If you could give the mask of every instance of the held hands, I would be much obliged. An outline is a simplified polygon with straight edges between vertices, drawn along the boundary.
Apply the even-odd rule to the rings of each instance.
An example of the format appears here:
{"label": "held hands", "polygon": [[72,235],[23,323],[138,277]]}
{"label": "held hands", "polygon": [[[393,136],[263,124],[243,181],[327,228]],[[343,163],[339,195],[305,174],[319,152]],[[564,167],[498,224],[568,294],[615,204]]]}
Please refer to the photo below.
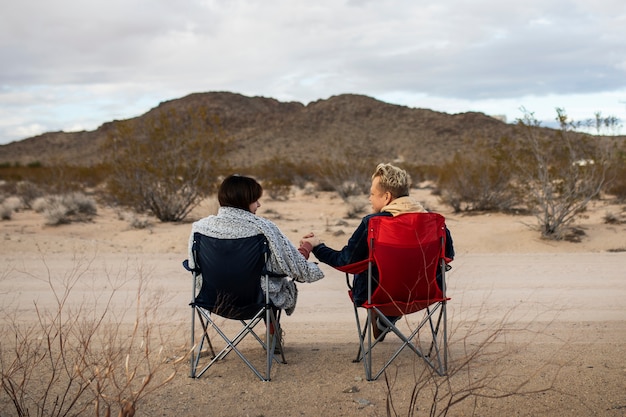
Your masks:
{"label": "held hands", "polygon": [[309,242],[306,240],[314,236],[313,235],[312,233],[309,233],[300,240],[300,245],[298,249],[301,255],[302,254],[304,258],[308,260],[309,258],[310,253],[313,249],[313,245]]}
{"label": "held hands", "polygon": [[316,236],[315,236],[313,232],[311,232],[301,238],[300,243],[300,245],[310,244],[312,246],[310,247],[315,247],[321,244],[321,240]]}

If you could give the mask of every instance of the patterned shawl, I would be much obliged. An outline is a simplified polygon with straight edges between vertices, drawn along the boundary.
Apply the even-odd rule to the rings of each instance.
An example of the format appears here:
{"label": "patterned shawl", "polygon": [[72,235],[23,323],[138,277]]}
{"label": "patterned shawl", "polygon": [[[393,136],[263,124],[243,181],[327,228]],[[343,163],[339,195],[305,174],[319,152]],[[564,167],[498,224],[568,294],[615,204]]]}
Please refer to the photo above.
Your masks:
{"label": "patterned shawl", "polygon": [[[314,282],[324,277],[323,273],[315,263],[309,262],[300,254],[296,248],[274,223],[247,211],[231,207],[220,207],[217,215],[209,216],[193,223],[189,241],[189,265],[194,267],[192,252],[193,235],[197,232],[210,237],[225,239],[242,238],[261,234],[266,235],[271,252],[267,267],[273,273],[286,275],[290,278],[269,278],[269,293],[270,299],[275,306],[284,310],[288,316],[294,311],[297,298],[297,290],[294,281],[303,282]],[[268,288],[263,284],[263,290],[267,292]]]}

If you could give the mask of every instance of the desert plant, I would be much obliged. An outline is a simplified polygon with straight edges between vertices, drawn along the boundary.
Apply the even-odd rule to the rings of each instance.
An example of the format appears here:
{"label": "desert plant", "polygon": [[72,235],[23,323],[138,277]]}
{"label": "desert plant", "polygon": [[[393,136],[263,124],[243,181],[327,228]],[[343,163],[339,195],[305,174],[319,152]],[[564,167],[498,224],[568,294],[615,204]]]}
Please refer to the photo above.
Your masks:
{"label": "desert plant", "polygon": [[350,196],[356,196],[369,195],[369,191],[371,183],[371,177],[376,166],[374,162],[363,160],[356,161],[352,160],[348,157],[342,160],[336,159],[327,159],[319,161],[312,166],[313,177],[318,183],[322,191],[335,191],[346,202]]}
{"label": "desert plant", "polygon": [[29,181],[21,181],[16,184],[16,191],[17,195],[21,198],[26,208],[32,208],[32,202],[44,194],[39,186]]}
{"label": "desert plant", "polygon": [[600,193],[606,181],[611,153],[611,149],[605,142],[571,130],[572,123],[562,109],[557,109],[557,119],[561,126],[559,130],[543,129],[532,113],[525,111],[524,117],[518,120],[518,125],[521,135],[517,141],[508,141],[505,145],[515,157],[511,159],[511,167],[517,179],[516,186],[526,197],[528,206],[537,219],[542,236],[551,239],[562,239],[565,230],[576,217],[585,210],[588,203]]}
{"label": "desert plant", "polygon": [[623,219],[626,214],[626,213],[618,214],[616,214],[612,212],[608,212],[603,216],[603,220],[605,224],[607,224],[618,225],[624,223]]}
{"label": "desert plant", "polygon": [[610,164],[608,177],[609,179],[604,190],[608,193],[615,196],[618,200],[622,202],[626,201],[626,141],[622,140],[621,144],[617,148],[615,155]]}
{"label": "desert plant", "polygon": [[13,196],[8,198],[0,197],[0,219],[5,220],[10,220],[14,212],[22,208],[23,204],[22,200],[17,197]]}
{"label": "desert plant", "polygon": [[93,259],[77,258],[74,267],[61,278],[53,276],[48,268],[48,277],[35,276],[26,271],[21,272],[29,278],[45,282],[55,299],[52,309],[34,304],[37,320],[29,324],[19,319],[18,309],[24,306],[3,306],[0,327],[0,373],[3,405],[11,404],[17,416],[75,416],[91,414],[97,416],[109,416],[117,410],[120,417],[132,417],[139,406],[141,400],[171,381],[182,358],[171,361],[164,356],[162,340],[154,347],[158,334],[158,320],[152,321],[161,302],[157,298],[144,303],[148,278],[140,266],[135,277],[138,283],[133,326],[126,330],[121,319],[134,311],[113,309],[112,305],[119,291],[131,279],[123,274],[107,276],[109,291],[99,291],[92,301],[73,297],[74,289],[90,270]]}
{"label": "desert plant", "polygon": [[48,205],[47,199],[44,197],[37,197],[31,204],[31,208],[37,213],[43,213],[46,209]]}
{"label": "desert plant", "polygon": [[36,199],[33,203],[33,209],[38,212],[42,212],[46,220],[46,225],[57,225],[70,223],[76,221],[90,221],[97,212],[97,206],[94,199],[78,192],[61,195],[53,195],[40,199]]}
{"label": "desert plant", "polygon": [[[557,358],[559,350],[555,350],[552,357],[537,361],[534,371],[517,376],[512,365],[516,350],[524,350],[542,339],[548,339],[566,346],[568,342],[559,340],[548,331],[552,321],[540,322],[538,317],[525,324],[519,324],[512,320],[515,307],[506,311],[498,321],[490,322],[484,318],[487,313],[483,304],[476,313],[475,317],[460,318],[450,334],[450,350],[456,352],[449,363],[447,375],[440,376],[432,369],[420,361],[414,362],[414,385],[406,402],[406,411],[397,405],[395,383],[399,369],[389,368],[384,375],[387,392],[387,416],[415,416],[422,415],[431,417],[452,415],[461,404],[471,402],[475,410],[479,401],[485,402],[511,397],[522,397],[542,394],[555,389],[555,382],[566,358]],[[517,337],[523,335],[531,335],[525,346],[516,345],[515,350],[506,347]]]}
{"label": "desert plant", "polygon": [[45,194],[65,194],[70,192],[83,191],[87,187],[94,187],[101,183],[110,175],[107,167],[100,164],[87,167],[75,166],[59,163],[55,164],[51,162],[49,166],[45,166],[39,163],[33,163],[25,166],[17,164],[0,169],[0,179],[6,180],[7,184],[11,189],[10,193],[22,197],[27,206],[30,201]]}
{"label": "desert plant", "polygon": [[603,116],[601,112],[598,111],[594,113],[594,119],[588,119],[585,123],[589,127],[594,129],[597,135],[605,134],[612,135],[617,135],[622,127],[620,119],[615,116]]}
{"label": "desert plant", "polygon": [[361,195],[362,196],[349,196],[344,200],[347,204],[348,208],[346,215],[346,217],[352,219],[356,218],[360,218],[366,211],[369,204],[367,198]]}
{"label": "desert plant", "polygon": [[441,166],[438,182],[438,187],[442,202],[451,206],[456,212],[467,211],[507,211],[519,203],[518,195],[511,186],[512,178],[512,173],[507,167],[509,157],[506,153],[488,145],[477,143],[473,152],[461,154],[456,153],[452,159]]}
{"label": "desert plant", "polygon": [[3,203],[0,203],[0,219],[3,220],[9,220],[12,218],[13,212],[13,208],[10,206]]}
{"label": "desert plant", "polygon": [[200,108],[196,112],[182,113],[160,110],[146,125],[139,125],[134,121],[120,122],[109,135],[104,148],[110,165],[113,169],[107,185],[110,197],[118,204],[129,207],[139,212],[149,211],[162,221],[182,221],[200,201],[212,191],[218,172],[224,163],[221,157],[225,150],[227,139],[220,129],[219,121],[213,119]]}
{"label": "desert plant", "polygon": [[303,188],[311,174],[307,174],[308,167],[286,159],[282,156],[275,156],[270,159],[254,167],[250,168],[251,173],[262,182],[263,188],[270,198],[274,200],[284,200],[288,199],[293,186]]}

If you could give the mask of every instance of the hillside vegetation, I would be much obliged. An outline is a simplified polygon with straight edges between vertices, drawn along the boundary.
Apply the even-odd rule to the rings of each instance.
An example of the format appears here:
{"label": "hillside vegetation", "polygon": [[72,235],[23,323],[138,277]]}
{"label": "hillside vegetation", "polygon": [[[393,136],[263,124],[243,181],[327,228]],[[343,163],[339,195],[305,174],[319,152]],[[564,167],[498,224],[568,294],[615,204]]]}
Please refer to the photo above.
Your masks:
{"label": "hillside vegetation", "polygon": [[[94,131],[72,132],[52,132],[0,146],[0,164],[27,164],[38,163],[45,165],[66,164],[81,166],[101,164],[103,156],[100,149],[107,137],[120,123],[129,122],[138,125],[150,125],[161,113],[182,115],[203,113],[213,123],[218,123],[225,136],[232,140],[225,157],[235,166],[255,166],[279,156],[282,160],[298,162],[324,157],[359,159],[400,160],[413,164],[437,164],[450,158],[455,150],[470,147],[475,140],[494,140],[515,135],[514,126],[480,113],[465,113],[453,115],[424,109],[417,109],[385,103],[366,96],[348,94],[336,96],[304,105],[296,102],[281,102],[271,98],[251,97],[225,92],[191,94],[183,98],[165,102],[141,116],[125,121],[113,121],[105,123]],[[206,124],[207,131],[213,128]]]}
{"label": "hillside vegetation", "polygon": [[[3,202],[9,195],[18,195],[27,207],[41,194],[65,194],[78,191],[97,190],[98,197],[106,203],[152,214],[162,221],[182,221],[203,198],[213,192],[221,177],[234,172],[258,177],[270,198],[288,198],[291,187],[313,185],[319,190],[334,191],[354,208],[349,211],[355,216],[362,214],[365,205],[352,200],[368,194],[372,170],[379,162],[392,162],[408,170],[415,183],[431,180],[442,201],[457,211],[533,212],[543,236],[560,239],[574,219],[584,212],[589,202],[603,193],[626,199],[626,149],[623,137],[594,136],[579,131],[580,124],[569,119],[563,110],[556,109],[559,129],[544,128],[528,111],[513,125],[479,113],[448,114],[388,104],[365,96],[346,94],[310,103],[280,102],[274,99],[218,92],[196,94],[163,103],[140,117],[106,123],[93,132],[49,133],[0,147],[0,181],[4,217],[10,217],[16,206]],[[77,211],[66,204],[55,210],[54,223],[61,223]],[[59,201],[81,201],[75,197],[48,200],[60,206]]]}

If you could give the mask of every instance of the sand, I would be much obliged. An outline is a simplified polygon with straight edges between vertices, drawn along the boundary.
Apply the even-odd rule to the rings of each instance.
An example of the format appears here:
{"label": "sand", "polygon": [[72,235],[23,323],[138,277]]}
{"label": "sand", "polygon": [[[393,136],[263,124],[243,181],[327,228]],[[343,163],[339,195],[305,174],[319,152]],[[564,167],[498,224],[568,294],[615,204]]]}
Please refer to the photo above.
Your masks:
{"label": "sand", "polygon": [[[299,302],[293,315],[283,317],[287,364],[275,364],[271,382],[261,382],[234,355],[211,369],[199,379],[189,379],[187,362],[181,362],[173,379],[137,403],[137,416],[334,416],[437,415],[445,409],[446,393],[453,392],[452,402],[468,392],[470,397],[451,406],[447,416],[626,416],[626,224],[604,224],[606,214],[621,214],[622,207],[598,200],[576,224],[585,233],[580,243],[545,241],[530,226],[536,223],[533,217],[498,214],[458,215],[441,206],[428,190],[416,190],[414,195],[428,207],[445,215],[458,252],[448,277],[451,377],[424,378],[424,363],[404,351],[385,377],[368,383],[361,364],[352,362],[358,344],[353,309],[348,300],[344,274],[322,265],[326,278],[316,283],[299,285]],[[190,224],[153,224],[147,229],[131,229],[127,214],[101,206],[92,222],[47,227],[41,214],[30,211],[16,212],[11,220],[0,222],[0,305],[4,313],[1,320],[35,323],[37,309],[54,311],[57,300],[47,281],[60,282],[76,278],[68,304],[81,302],[100,306],[113,287],[117,289],[109,308],[119,313],[118,319],[126,329],[133,324],[134,310],[139,280],[147,286],[141,301],[159,306],[153,315],[172,361],[185,355],[189,341],[190,276],[180,265],[186,255]],[[286,201],[263,200],[258,214],[272,219],[293,242],[313,230],[331,247],[343,246],[360,219],[346,219],[347,206],[331,193],[304,193],[298,190]],[[192,219],[215,212],[216,203],[210,198],[194,211]],[[2,394],[0,415],[16,415]],[[242,346],[255,359],[263,355],[253,343]],[[382,348],[390,349],[398,343],[389,337]],[[433,395],[440,395],[435,410],[431,410]],[[420,391],[411,407],[411,396],[417,386]]]}

